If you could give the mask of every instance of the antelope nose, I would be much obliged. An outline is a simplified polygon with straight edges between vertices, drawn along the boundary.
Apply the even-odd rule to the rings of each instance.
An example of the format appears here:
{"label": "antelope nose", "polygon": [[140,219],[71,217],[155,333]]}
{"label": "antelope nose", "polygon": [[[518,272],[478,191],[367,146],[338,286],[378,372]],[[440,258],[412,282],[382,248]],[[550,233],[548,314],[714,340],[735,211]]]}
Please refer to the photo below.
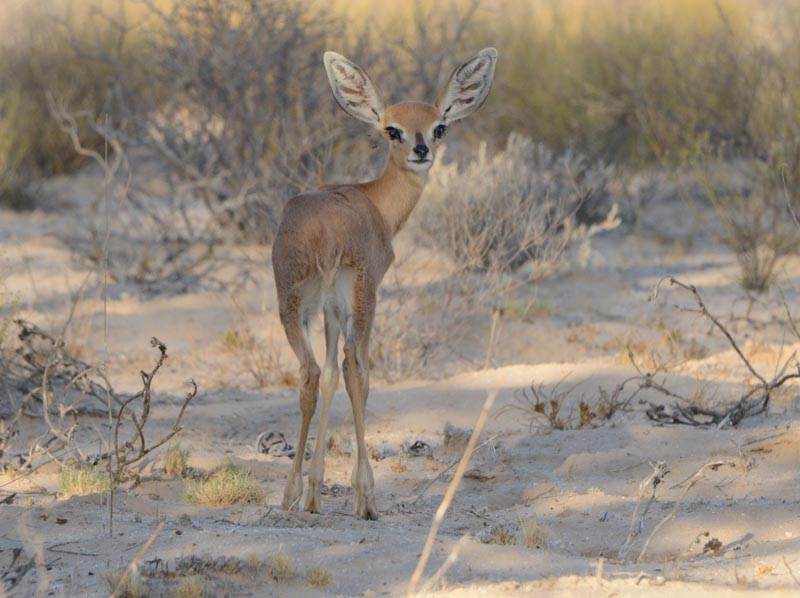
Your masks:
{"label": "antelope nose", "polygon": [[413,150],[416,155],[421,159],[425,158],[429,152],[429,148],[423,144],[417,144]]}

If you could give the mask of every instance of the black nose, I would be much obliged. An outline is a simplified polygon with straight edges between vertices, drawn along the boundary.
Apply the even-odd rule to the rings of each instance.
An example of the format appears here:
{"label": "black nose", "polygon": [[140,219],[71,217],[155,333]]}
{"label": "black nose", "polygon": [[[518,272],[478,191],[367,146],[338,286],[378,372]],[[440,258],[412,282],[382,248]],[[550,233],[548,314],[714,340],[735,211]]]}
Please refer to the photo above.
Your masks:
{"label": "black nose", "polygon": [[429,148],[423,144],[417,144],[413,150],[416,155],[421,159],[425,158],[429,152]]}

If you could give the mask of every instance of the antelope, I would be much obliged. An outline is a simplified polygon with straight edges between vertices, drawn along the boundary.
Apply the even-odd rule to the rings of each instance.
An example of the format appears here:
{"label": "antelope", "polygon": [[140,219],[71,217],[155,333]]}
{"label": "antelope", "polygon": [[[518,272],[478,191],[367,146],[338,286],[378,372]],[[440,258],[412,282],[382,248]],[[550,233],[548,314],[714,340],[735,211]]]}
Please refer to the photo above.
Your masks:
{"label": "antelope", "polygon": [[[318,433],[309,472],[309,485],[305,506],[306,511],[320,513],[329,407],[339,381],[337,356],[340,334],[344,335],[342,373],[353,411],[357,453],[351,480],[355,495],[354,512],[359,518],[376,520],[379,515],[374,496],[374,480],[365,443],[365,409],[369,392],[369,342],[376,309],[376,294],[384,275],[395,258],[391,240],[405,224],[420,197],[434,158],[434,148],[442,140],[449,125],[476,111],[488,97],[497,59],[495,48],[485,48],[454,70],[435,103],[407,102],[387,105],[364,69],[331,50],[324,54],[324,65],[335,100],[346,113],[375,127],[390,143],[384,170],[378,178],[366,183],[324,186],[319,190],[299,194],[288,201],[273,245],[272,258],[281,321],[288,341],[300,364],[299,401],[301,420],[299,440],[282,501],[283,509],[292,510],[299,504],[303,491],[302,467],[311,419],[315,413],[319,386],[323,398]],[[327,356],[323,372],[314,358],[309,335],[309,323],[322,305]]]}

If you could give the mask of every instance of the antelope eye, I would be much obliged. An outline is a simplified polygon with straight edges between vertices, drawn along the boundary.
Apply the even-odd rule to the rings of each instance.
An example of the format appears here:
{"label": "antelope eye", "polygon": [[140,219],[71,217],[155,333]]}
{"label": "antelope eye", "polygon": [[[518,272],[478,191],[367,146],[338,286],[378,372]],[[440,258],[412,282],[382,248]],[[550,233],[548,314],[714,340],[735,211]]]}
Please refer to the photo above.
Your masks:
{"label": "antelope eye", "polygon": [[390,126],[385,128],[385,130],[388,135],[390,140],[394,141],[398,141],[402,142],[402,131],[396,127]]}
{"label": "antelope eye", "polygon": [[440,124],[435,127],[433,131],[433,135],[435,139],[440,139],[444,137],[446,133],[447,129],[446,125],[442,124]]}

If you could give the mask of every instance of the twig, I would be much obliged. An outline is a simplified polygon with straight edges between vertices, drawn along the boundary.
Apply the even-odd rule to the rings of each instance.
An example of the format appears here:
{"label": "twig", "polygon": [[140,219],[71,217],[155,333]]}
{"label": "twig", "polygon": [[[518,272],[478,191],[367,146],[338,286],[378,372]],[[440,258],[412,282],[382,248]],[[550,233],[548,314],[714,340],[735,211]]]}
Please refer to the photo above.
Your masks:
{"label": "twig", "polygon": [[448,570],[457,560],[461,550],[470,538],[470,534],[465,534],[453,548],[447,558],[441,566],[422,587],[420,591],[422,592],[426,592],[430,590],[435,586]]}
{"label": "twig", "polygon": [[[669,474],[669,470],[664,461],[660,461],[654,464],[650,463],[652,471],[640,484],[637,494],[637,502],[631,518],[631,522],[628,535],[619,553],[622,560],[625,560],[626,554],[642,531],[645,517],[655,498],[657,487],[662,483],[665,476]],[[648,487],[652,487],[652,491],[649,499],[641,516],[638,515]]]}
{"label": "twig", "polygon": [[99,553],[90,553],[75,551],[60,549],[60,547],[70,544],[77,543],[77,541],[69,541],[57,543],[45,549],[51,552],[67,554],[81,556],[88,556],[95,557],[99,556]]}
{"label": "twig", "polygon": [[408,586],[407,595],[413,596],[430,555],[437,532],[455,494],[469,462],[480,433],[485,423],[491,408],[497,395],[497,391],[492,391],[488,395],[471,436],[455,474],[435,515],[421,556]]}
{"label": "twig", "polygon": [[782,557],[783,562],[789,573],[792,578],[797,585],[800,586],[800,579],[797,578],[793,572],[787,561],[785,556]]}
{"label": "twig", "polygon": [[165,521],[162,521],[147,541],[139,552],[130,563],[121,577],[110,597],[111,598],[117,598],[119,591],[123,588],[126,581],[129,576],[135,569],[137,563],[146,552],[155,540],[165,526]]}
{"label": "twig", "polygon": [[704,464],[698,471],[682,483],[689,482],[683,492],[671,511],[656,525],[646,540],[637,559],[637,563],[641,562],[652,540],[661,528],[672,519],[683,502],[687,494],[696,483],[705,476],[705,470],[710,469],[714,471],[725,465],[735,467],[735,462],[720,460]]}
{"label": "twig", "polygon": [[[800,363],[796,359],[796,353],[791,354],[770,381],[758,372],[744,354],[731,334],[719,320],[710,313],[696,287],[682,282],[672,277],[664,277],[656,285],[650,299],[657,298],[661,284],[665,281],[691,293],[698,306],[696,312],[707,318],[716,328],[722,332],[749,372],[758,380],[758,384],[749,389],[738,401],[724,411],[705,409],[692,405],[684,407],[676,404],[672,412],[668,413],[663,405],[653,405],[645,412],[651,420],[663,424],[680,424],[698,426],[715,426],[719,428],[736,425],[746,417],[767,411],[772,392],[790,380],[800,378]],[[670,390],[662,386],[651,386],[670,397],[677,397]],[[793,364],[795,369],[786,373]]]}
{"label": "twig", "polygon": [[465,457],[469,459],[474,452],[494,441],[500,434],[495,434],[478,445],[473,448],[469,456],[465,455],[455,460],[433,478],[424,484],[422,488],[414,498],[410,500],[411,504],[418,504],[419,502],[430,487],[444,476],[454,467],[460,463]]}

